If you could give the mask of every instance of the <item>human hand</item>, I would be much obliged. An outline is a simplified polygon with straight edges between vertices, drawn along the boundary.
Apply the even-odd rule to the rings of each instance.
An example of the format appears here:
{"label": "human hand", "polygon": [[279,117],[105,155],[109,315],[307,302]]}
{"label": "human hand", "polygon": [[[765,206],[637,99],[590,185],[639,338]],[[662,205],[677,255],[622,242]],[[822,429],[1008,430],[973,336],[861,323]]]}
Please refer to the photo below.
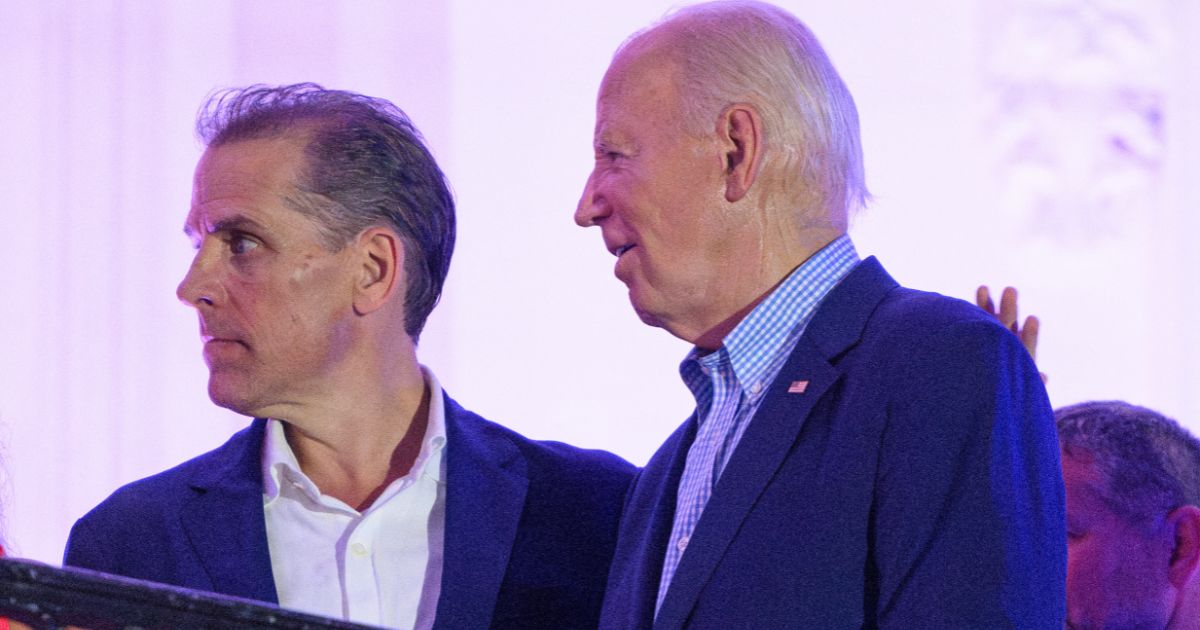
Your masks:
{"label": "human hand", "polygon": [[[1022,343],[1036,363],[1036,348],[1038,339],[1040,323],[1036,316],[1028,316],[1022,325],[1018,326],[1017,290],[1012,287],[1006,287],[1003,291],[1001,296],[999,310],[997,311],[987,286],[982,285],[977,288],[976,299],[976,304],[982,309],[998,319],[1003,325],[1017,335]],[[1047,374],[1038,372],[1044,384],[1047,380]]]}

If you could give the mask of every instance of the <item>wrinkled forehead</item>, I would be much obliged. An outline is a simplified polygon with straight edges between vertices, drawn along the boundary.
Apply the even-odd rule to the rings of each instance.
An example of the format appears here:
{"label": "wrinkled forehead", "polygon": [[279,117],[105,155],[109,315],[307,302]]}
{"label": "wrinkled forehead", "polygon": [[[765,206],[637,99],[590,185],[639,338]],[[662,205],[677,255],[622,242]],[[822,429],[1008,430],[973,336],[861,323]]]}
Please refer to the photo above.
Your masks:
{"label": "wrinkled forehead", "polygon": [[1094,464],[1094,460],[1088,456],[1080,457],[1070,454],[1064,449],[1061,457],[1068,527],[1077,528],[1096,519],[1108,519],[1114,515],[1106,496],[1106,480]]}
{"label": "wrinkled forehead", "polygon": [[281,190],[288,188],[301,176],[307,161],[305,153],[308,138],[292,135],[282,135],[269,137],[241,140],[213,145],[206,149],[197,164],[193,180],[193,198],[209,196],[212,192],[231,186],[255,185]]}
{"label": "wrinkled forehead", "polygon": [[1085,486],[1102,489],[1107,485],[1105,476],[1098,465],[1096,459],[1093,454],[1086,450],[1078,448],[1073,448],[1063,445],[1060,452],[1064,478],[1065,482],[1072,483],[1078,487]]}
{"label": "wrinkled forehead", "polygon": [[1130,527],[1139,528],[1153,524],[1159,515],[1146,513],[1138,507],[1139,503],[1127,504],[1129,500],[1123,500],[1113,485],[1112,472],[1101,458],[1080,447],[1069,448],[1064,446],[1062,450],[1063,478],[1068,500],[1067,504],[1068,512],[1084,509],[1093,512],[1104,512],[1118,519]]}
{"label": "wrinkled forehead", "polygon": [[286,200],[298,196],[297,183],[305,163],[304,143],[294,138],[280,137],[236,141],[210,146],[201,157],[194,173],[191,203],[185,222],[185,233],[200,233],[211,231],[211,225],[225,220],[230,216],[240,216],[256,212],[275,211],[288,207]]}

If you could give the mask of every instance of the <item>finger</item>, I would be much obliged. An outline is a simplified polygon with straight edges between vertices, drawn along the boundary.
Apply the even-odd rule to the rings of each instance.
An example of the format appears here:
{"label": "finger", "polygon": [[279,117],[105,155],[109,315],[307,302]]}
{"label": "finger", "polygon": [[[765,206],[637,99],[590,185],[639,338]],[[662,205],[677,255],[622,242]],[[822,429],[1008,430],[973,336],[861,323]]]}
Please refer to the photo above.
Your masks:
{"label": "finger", "polygon": [[1002,293],[1000,304],[999,318],[1002,324],[1014,332],[1018,331],[1016,326],[1018,317],[1017,300],[1017,292],[1015,288],[1011,287],[1006,287]]}
{"label": "finger", "polygon": [[995,317],[995,310],[993,302],[990,295],[989,289],[986,285],[982,285],[977,288],[976,297],[976,304],[982,309]]}
{"label": "finger", "polygon": [[1028,316],[1020,332],[1020,337],[1023,344],[1036,363],[1036,349],[1038,341],[1040,322],[1036,316]]}

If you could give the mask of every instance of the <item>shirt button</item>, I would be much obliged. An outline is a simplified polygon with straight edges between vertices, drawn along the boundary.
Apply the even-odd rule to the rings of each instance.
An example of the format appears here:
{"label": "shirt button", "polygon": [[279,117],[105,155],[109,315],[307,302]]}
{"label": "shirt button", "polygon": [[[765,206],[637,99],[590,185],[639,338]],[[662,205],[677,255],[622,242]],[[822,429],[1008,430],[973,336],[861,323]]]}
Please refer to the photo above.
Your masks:
{"label": "shirt button", "polygon": [[351,547],[352,553],[356,556],[363,556],[367,555],[367,548],[361,543],[354,543]]}
{"label": "shirt button", "polygon": [[758,382],[754,382],[751,387],[750,390],[752,394],[759,394],[762,389],[762,385]]}
{"label": "shirt button", "polygon": [[683,552],[686,548],[689,542],[689,536],[684,536],[679,539],[676,544],[678,551]]}

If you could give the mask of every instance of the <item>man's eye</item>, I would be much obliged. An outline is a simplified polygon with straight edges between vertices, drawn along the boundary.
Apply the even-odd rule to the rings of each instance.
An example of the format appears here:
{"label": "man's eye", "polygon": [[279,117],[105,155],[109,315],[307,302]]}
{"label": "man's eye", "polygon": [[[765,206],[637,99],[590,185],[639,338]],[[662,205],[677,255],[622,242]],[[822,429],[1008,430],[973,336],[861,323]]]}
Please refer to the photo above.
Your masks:
{"label": "man's eye", "polygon": [[228,240],[230,251],[235,255],[239,255],[244,254],[258,247],[259,244],[252,238],[242,235],[234,235]]}
{"label": "man's eye", "polygon": [[595,154],[597,162],[601,161],[610,162],[622,157],[624,156],[618,151],[601,148],[597,148]]}

